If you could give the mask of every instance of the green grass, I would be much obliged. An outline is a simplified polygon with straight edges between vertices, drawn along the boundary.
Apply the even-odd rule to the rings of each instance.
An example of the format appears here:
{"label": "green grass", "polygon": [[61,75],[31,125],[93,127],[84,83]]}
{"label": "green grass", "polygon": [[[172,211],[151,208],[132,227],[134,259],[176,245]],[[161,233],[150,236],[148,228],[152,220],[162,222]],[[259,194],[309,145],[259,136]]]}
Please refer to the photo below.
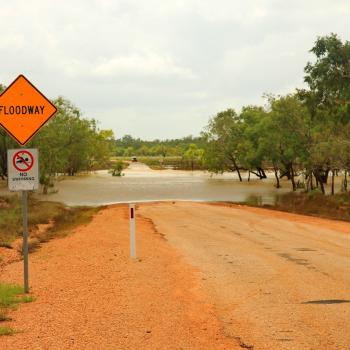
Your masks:
{"label": "green grass", "polygon": [[[38,240],[33,246],[33,251],[43,242],[45,242],[54,237],[66,235],[68,231],[74,228],[75,226],[89,222],[93,216],[101,208],[92,208],[82,207],[68,208],[60,203],[39,201],[30,197],[28,208],[28,220],[29,232],[35,232],[38,224],[47,224],[53,222],[54,226],[41,235],[35,236]],[[21,198],[15,194],[11,196],[0,196],[0,247],[11,248],[12,241],[22,236],[22,207]]]}
{"label": "green grass", "polygon": [[12,284],[10,284],[0,283],[0,307],[7,308],[18,306],[16,305],[22,301],[17,297],[25,292],[24,291],[22,287],[18,285]]}
{"label": "green grass", "polygon": [[[24,291],[22,287],[16,284],[12,284],[0,283],[0,322],[11,320],[12,319],[8,317],[8,313],[11,309],[15,309],[20,303],[28,303],[33,301],[36,299],[32,296],[28,295],[23,295]],[[10,327],[4,326],[0,328],[0,336],[11,335],[17,332]]]}
{"label": "green grass", "polygon": [[[33,297],[29,296],[23,296],[24,291],[22,287],[18,285],[14,284],[10,284],[0,283],[0,322],[11,320],[8,316],[8,311],[17,307],[19,303],[24,302],[28,302],[33,300]],[[10,328],[6,327],[0,327],[0,335],[6,335],[13,334],[14,331]]]}
{"label": "green grass", "polygon": [[16,333],[16,331],[9,327],[0,327],[0,336],[10,335],[14,335],[12,334]]}
{"label": "green grass", "polygon": [[20,299],[20,302],[23,303],[28,303],[32,302],[36,300],[35,297],[26,295],[24,297],[23,295]]}

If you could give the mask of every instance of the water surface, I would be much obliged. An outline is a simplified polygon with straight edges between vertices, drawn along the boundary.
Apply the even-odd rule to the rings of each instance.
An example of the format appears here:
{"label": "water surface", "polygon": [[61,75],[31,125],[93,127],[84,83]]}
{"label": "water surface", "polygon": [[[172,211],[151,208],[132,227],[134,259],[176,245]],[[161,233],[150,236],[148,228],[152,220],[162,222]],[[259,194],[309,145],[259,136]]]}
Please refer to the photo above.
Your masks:
{"label": "water surface", "polygon": [[116,203],[127,202],[169,200],[216,201],[247,202],[253,197],[258,198],[262,204],[273,204],[277,195],[290,191],[290,183],[284,183],[282,189],[278,190],[274,187],[274,180],[272,174],[265,180],[253,179],[249,182],[245,181],[240,183],[235,174],[230,173],[213,176],[207,172],[197,171],[152,170],[142,164],[134,163],[124,171],[124,177],[114,177],[106,171],[100,171],[90,175],[67,178],[56,183],[57,192],[43,197],[43,199],[62,202],[68,205],[102,205]]}

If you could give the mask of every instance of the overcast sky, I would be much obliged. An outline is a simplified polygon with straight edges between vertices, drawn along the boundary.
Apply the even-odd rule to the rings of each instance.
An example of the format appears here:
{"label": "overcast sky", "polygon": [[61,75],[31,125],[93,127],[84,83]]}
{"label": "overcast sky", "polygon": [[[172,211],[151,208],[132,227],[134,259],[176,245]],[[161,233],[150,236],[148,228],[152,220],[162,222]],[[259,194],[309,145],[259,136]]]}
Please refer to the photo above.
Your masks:
{"label": "overcast sky", "polygon": [[239,110],[243,105],[264,103],[261,97],[264,92],[279,94],[291,92],[297,87],[303,86],[303,67],[312,57],[308,52],[317,36],[336,32],[343,40],[350,39],[350,0],[245,0],[80,0],[62,1],[0,0],[0,64],[0,82],[8,86],[21,72],[48,97],[53,98],[62,95],[70,100],[82,110],[85,117],[99,119],[101,128],[112,128],[118,138],[127,133],[145,139],[182,137],[190,134],[198,135],[211,116],[229,107]]}

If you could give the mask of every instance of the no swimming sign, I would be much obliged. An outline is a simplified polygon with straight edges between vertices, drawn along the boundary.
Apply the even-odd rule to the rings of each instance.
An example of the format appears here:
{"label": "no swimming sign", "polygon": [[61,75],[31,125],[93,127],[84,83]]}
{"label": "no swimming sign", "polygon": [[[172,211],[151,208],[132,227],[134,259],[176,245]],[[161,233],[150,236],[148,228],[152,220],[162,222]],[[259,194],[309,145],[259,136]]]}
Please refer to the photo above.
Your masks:
{"label": "no swimming sign", "polygon": [[34,190],[38,189],[39,185],[39,176],[38,157],[38,153],[37,149],[15,149],[11,150],[8,150],[8,186],[11,191],[23,191]]}

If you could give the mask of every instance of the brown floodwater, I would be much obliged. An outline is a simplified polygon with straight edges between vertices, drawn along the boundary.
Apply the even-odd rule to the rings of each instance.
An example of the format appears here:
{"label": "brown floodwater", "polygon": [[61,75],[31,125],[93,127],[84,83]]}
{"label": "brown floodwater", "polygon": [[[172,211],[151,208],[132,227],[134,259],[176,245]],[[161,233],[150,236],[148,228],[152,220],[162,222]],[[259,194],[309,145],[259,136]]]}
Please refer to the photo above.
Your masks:
{"label": "brown floodwater", "polygon": [[124,177],[114,177],[107,171],[99,171],[93,174],[73,177],[67,177],[63,180],[56,183],[55,187],[57,192],[44,196],[39,196],[43,199],[62,202],[72,206],[84,205],[93,206],[125,202],[137,202],[170,200],[215,201],[248,202],[253,199],[261,204],[274,204],[276,196],[290,191],[290,183],[282,182],[283,188],[276,190],[273,174],[269,174],[268,178],[264,180],[255,179],[253,175],[250,183],[246,179],[246,173],[244,181],[240,183],[235,174],[227,173],[220,175],[212,175],[208,172],[198,171],[152,170],[143,164],[137,163],[132,163],[129,168],[124,171]]}

